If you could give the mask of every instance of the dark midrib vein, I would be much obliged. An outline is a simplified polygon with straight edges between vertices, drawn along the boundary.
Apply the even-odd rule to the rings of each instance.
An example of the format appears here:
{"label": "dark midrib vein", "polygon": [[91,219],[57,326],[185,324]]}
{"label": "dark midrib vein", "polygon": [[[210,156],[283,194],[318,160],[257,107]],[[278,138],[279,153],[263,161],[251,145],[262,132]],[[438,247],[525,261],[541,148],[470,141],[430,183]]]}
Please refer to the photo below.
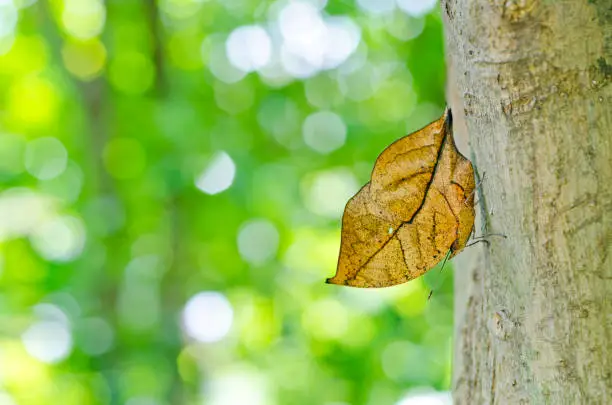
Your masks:
{"label": "dark midrib vein", "polygon": [[412,216],[408,221],[402,223],[398,229],[406,223],[411,224],[422,209],[424,205],[430,189],[432,185],[436,175],[442,153],[448,137],[448,131],[446,131],[445,135],[442,141],[439,149],[437,153],[436,159],[432,173],[432,175],[429,181],[426,186],[425,193],[420,205]]}

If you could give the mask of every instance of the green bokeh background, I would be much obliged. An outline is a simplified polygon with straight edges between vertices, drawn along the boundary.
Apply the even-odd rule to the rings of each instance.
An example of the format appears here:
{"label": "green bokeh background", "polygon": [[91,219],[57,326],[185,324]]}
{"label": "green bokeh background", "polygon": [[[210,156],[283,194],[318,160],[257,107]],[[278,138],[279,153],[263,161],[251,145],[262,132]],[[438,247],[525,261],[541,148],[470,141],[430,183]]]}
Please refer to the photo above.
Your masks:
{"label": "green bokeh background", "polygon": [[[452,320],[452,273],[449,268],[400,286],[379,290],[356,290],[323,284],[334,273],[339,245],[341,212],[348,198],[367,181],[376,156],[391,142],[439,117],[444,107],[444,73],[442,27],[437,5],[421,15],[400,8],[411,1],[331,0],[318,12],[322,19],[343,16],[359,27],[359,47],[339,66],[300,77],[241,72],[227,59],[226,40],[237,27],[258,24],[272,34],[280,11],[291,1],[227,0],[0,0],[0,404],[254,405],[295,404],[354,405],[419,404],[413,390],[448,391],[450,383]],[[193,335],[182,312],[192,297],[211,297],[231,308],[230,329],[206,340]],[[306,118],[322,111],[336,120],[329,136],[324,125],[305,136]],[[214,310],[198,307],[196,319],[204,329],[219,329]],[[213,178],[228,183],[214,195],[203,184]]]}

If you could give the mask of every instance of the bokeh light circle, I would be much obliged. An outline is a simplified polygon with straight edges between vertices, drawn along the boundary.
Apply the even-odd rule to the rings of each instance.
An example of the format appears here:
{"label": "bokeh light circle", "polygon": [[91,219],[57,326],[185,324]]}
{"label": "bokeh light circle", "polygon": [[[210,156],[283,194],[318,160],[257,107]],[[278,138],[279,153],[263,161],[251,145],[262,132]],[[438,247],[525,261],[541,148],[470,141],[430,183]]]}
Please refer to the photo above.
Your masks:
{"label": "bokeh light circle", "polygon": [[229,36],[226,43],[226,50],[229,61],[237,68],[247,72],[251,72],[262,68],[268,64],[271,58],[272,52],[272,45],[270,37],[264,28],[256,25],[244,26],[236,28]]}
{"label": "bokeh light circle", "polygon": [[196,179],[196,185],[203,193],[214,195],[226,190],[232,185],[236,172],[236,165],[230,156],[225,151],[221,151],[214,155],[209,164]]}
{"label": "bokeh light circle", "polygon": [[197,294],[190,298],[183,310],[183,326],[186,333],[192,338],[198,341],[206,343],[212,343],[222,340],[229,332],[233,322],[233,309],[227,298],[222,293],[211,291],[206,291]]}
{"label": "bokeh light circle", "polygon": [[279,234],[277,229],[271,222],[264,219],[255,219],[249,221],[242,225],[239,231],[237,239],[238,247],[241,257],[248,262],[255,265],[260,265],[271,259],[277,252],[279,241]]}
{"label": "bokeh light circle", "polygon": [[63,323],[55,321],[41,321],[32,325],[26,330],[22,336],[22,341],[27,352],[33,357],[45,363],[54,364],[63,360],[71,353],[72,347],[72,336],[67,326]]}
{"label": "bokeh light circle", "polygon": [[307,117],[303,124],[302,131],[305,143],[314,150],[322,154],[326,154],[336,150],[344,145],[346,139],[347,129],[341,117],[333,112],[327,111],[321,111],[312,114]]}

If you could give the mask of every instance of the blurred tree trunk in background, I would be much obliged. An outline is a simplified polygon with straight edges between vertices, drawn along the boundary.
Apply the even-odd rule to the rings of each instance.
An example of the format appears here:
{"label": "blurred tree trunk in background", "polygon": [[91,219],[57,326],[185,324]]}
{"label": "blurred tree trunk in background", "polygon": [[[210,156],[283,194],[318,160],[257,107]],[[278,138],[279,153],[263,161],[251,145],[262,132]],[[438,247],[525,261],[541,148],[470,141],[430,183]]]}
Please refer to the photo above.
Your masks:
{"label": "blurred tree trunk in background", "polygon": [[508,239],[494,238],[459,259],[456,278],[456,330],[454,376],[455,404],[612,404],[612,142],[612,5],[609,0],[538,1],[532,0],[442,0],[450,77],[450,103],[458,122],[458,138],[469,135],[473,163],[480,174],[487,173],[479,195],[480,222],[476,234],[504,233]]}

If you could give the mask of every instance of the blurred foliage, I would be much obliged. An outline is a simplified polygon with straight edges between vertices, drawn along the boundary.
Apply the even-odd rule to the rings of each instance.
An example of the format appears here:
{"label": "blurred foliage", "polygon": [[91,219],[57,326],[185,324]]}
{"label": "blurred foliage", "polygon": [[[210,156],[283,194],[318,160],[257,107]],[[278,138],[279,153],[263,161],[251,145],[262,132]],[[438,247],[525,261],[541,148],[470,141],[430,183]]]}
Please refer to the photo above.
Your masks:
{"label": "blurred foliage", "polygon": [[375,158],[389,143],[437,118],[444,108],[444,73],[441,24],[437,4],[418,0],[301,0],[0,0],[0,404],[116,404],[139,405],[190,404],[328,404],[419,404],[408,392],[417,387],[445,392],[450,386],[452,300],[450,268],[388,290],[355,290],[323,284],[334,271],[339,245],[340,218],[345,202],[367,180]]}

